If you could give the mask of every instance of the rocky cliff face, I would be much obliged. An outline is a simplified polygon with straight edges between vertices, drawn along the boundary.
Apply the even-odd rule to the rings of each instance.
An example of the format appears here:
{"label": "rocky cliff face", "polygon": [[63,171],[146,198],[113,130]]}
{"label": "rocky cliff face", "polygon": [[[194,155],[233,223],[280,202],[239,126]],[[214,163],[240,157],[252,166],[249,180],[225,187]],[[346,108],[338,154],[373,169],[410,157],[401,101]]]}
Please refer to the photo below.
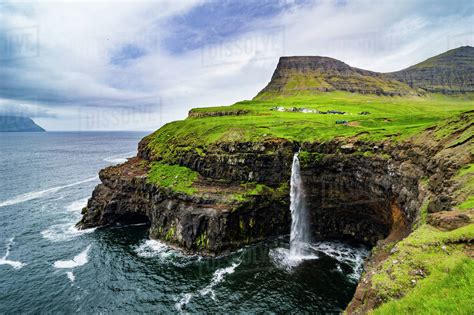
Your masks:
{"label": "rocky cliff face", "polygon": [[143,223],[150,223],[150,237],[163,240],[189,253],[199,253],[205,255],[214,255],[237,249],[246,244],[289,233],[290,220],[289,207],[286,191],[277,192],[273,191],[263,192],[259,195],[248,196],[243,200],[236,200],[228,198],[243,190],[241,186],[228,182],[222,182],[203,178],[199,181],[200,191],[192,196],[154,185],[148,182],[146,176],[146,160],[134,158],[123,164],[106,168],[99,173],[102,184],[97,186],[83,213],[83,218],[79,224],[81,228],[118,224]]}
{"label": "rocky cliff face", "polygon": [[419,88],[431,92],[445,93],[449,94],[456,93],[474,92],[474,47],[464,46],[439,55],[426,60],[420,63],[403,70],[386,74],[388,77],[405,83],[414,88]]}

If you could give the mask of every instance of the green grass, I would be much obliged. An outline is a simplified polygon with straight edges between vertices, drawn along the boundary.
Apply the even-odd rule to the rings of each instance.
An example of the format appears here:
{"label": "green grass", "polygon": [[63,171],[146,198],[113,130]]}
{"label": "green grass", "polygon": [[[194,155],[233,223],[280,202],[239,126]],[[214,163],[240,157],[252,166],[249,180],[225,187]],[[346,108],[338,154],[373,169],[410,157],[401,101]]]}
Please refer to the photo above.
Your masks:
{"label": "green grass", "polygon": [[[376,290],[381,299],[386,302],[372,313],[377,314],[404,314],[408,313],[427,314],[472,314],[474,294],[474,261],[464,252],[465,246],[462,242],[466,243],[474,239],[474,228],[473,224],[448,232],[442,232],[431,226],[423,224],[408,237],[396,245],[396,251],[382,264],[381,268],[372,278],[372,288]],[[416,270],[422,270],[425,276],[417,275]]]}
{"label": "green grass", "polygon": [[[156,156],[172,164],[175,156],[193,150],[204,156],[207,147],[216,143],[249,141],[255,142],[273,138],[281,138],[301,142],[305,141],[322,142],[338,137],[356,136],[362,140],[375,141],[387,139],[398,140],[403,139],[436,124],[441,120],[472,108],[474,96],[452,97],[434,94],[423,97],[389,97],[341,92],[332,92],[306,96],[278,97],[269,100],[259,100],[243,101],[230,106],[193,109],[200,112],[239,110],[247,110],[249,114],[236,116],[196,117],[170,123],[149,136],[149,144]],[[280,112],[270,110],[277,105],[286,108],[298,107],[323,111],[331,110],[346,111],[346,115],[337,115],[294,112]],[[336,125],[336,120],[348,120],[354,126]],[[363,111],[369,111],[371,115],[358,115]]]}
{"label": "green grass", "polygon": [[459,184],[458,194],[462,195],[462,202],[455,207],[461,210],[474,209],[474,162],[463,167],[454,178]]}
{"label": "green grass", "polygon": [[373,312],[373,314],[441,314],[474,314],[474,259],[461,256],[459,257],[450,257],[443,265],[449,268],[449,272],[444,272],[440,270],[430,277],[430,280],[423,280],[425,283],[413,289],[407,296],[400,300],[390,302],[385,304],[380,308]]}
{"label": "green grass", "polygon": [[155,184],[159,186],[171,189],[177,192],[181,192],[189,195],[195,193],[196,189],[192,187],[193,183],[198,177],[198,173],[188,168],[176,165],[170,165],[160,162],[155,162],[151,164],[150,169],[148,173],[148,182]]}
{"label": "green grass", "polygon": [[248,201],[249,197],[266,195],[272,195],[275,197],[282,196],[282,194],[287,194],[288,188],[288,183],[283,183],[279,188],[274,188],[261,184],[253,182],[249,182],[247,183],[242,183],[241,185],[244,189],[244,191],[239,193],[233,193],[232,199],[236,201],[241,202]]}

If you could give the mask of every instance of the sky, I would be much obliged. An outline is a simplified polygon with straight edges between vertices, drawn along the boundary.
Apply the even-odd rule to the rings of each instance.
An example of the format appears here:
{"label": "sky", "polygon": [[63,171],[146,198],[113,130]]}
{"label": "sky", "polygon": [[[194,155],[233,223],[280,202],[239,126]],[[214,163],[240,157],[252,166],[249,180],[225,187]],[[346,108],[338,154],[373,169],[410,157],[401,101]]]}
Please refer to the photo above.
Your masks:
{"label": "sky", "polygon": [[474,46],[474,1],[385,0],[381,1],[353,0],[316,1],[304,0],[237,0],[135,1],[80,1],[30,2],[1,0],[0,5],[0,114],[29,116],[48,130],[147,130],[154,130],[168,122],[184,118],[192,107],[229,105],[241,100],[253,98],[269,81],[280,56],[310,55],[334,57],[356,67],[383,72],[400,70],[435,55],[460,46]]}

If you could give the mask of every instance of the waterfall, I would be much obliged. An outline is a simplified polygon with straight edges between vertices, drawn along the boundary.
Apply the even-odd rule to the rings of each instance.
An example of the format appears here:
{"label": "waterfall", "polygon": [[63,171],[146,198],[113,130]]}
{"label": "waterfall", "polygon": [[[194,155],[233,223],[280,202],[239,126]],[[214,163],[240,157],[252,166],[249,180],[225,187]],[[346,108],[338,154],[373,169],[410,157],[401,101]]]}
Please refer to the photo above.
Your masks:
{"label": "waterfall", "polygon": [[300,171],[300,164],[298,156],[298,153],[294,153],[291,173],[290,202],[290,207],[292,223],[291,222],[290,248],[289,257],[298,258],[304,256],[306,251],[307,245],[310,241],[310,225],[308,211],[305,202],[305,193]]}

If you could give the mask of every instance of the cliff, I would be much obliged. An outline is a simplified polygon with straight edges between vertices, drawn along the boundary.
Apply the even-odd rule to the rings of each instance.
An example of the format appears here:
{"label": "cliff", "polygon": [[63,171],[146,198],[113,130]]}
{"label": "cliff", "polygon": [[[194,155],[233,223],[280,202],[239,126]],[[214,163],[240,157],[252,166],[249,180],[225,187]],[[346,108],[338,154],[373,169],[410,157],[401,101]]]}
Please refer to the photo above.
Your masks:
{"label": "cliff", "polygon": [[[366,268],[353,300],[346,310],[350,313],[365,313],[373,309],[407,310],[402,307],[423,308],[412,301],[424,300],[429,307],[434,300],[427,294],[418,295],[419,290],[429,290],[444,283],[443,272],[446,268],[469,269],[474,239],[472,165],[474,127],[471,95],[452,96],[424,94],[410,94],[414,90],[402,83],[398,83],[408,94],[364,93],[371,89],[366,86],[361,91],[329,90],[325,93],[295,94],[270,90],[297,72],[319,71],[313,60],[323,61],[325,69],[334,67],[334,73],[345,73],[353,76],[372,77],[372,73],[352,68],[340,62],[310,58],[309,64],[301,63],[305,57],[294,64],[291,58],[280,64],[271,83],[273,87],[252,100],[240,102],[231,106],[192,109],[187,119],[167,124],[140,142],[137,156],[123,164],[106,168],[100,172],[101,184],[96,187],[79,223],[80,228],[128,223],[145,222],[150,224],[150,237],[160,239],[189,253],[216,255],[271,237],[288,234],[290,228],[289,183],[293,154],[299,149],[303,181],[307,189],[307,201],[311,210],[311,226],[315,238],[356,240],[373,246],[372,256],[366,261]],[[454,282],[465,283],[466,271],[449,274]],[[375,78],[388,82],[379,74],[373,74]],[[443,310],[453,311],[451,302]],[[448,261],[445,256],[452,253],[454,258]],[[461,284],[456,290],[467,290]],[[469,300],[462,296],[456,302]]]}
{"label": "cliff", "polygon": [[26,117],[12,116],[2,115],[4,116],[0,116],[0,132],[44,132],[45,130],[39,126],[31,119]]}
{"label": "cliff", "polygon": [[256,98],[260,98],[271,97],[277,95],[295,95],[303,93],[308,93],[334,91],[345,91],[366,94],[388,95],[392,96],[409,95],[415,95],[418,93],[405,84],[394,79],[389,78],[380,73],[370,71],[356,68],[350,66],[341,61],[332,58],[313,56],[306,56],[304,57],[281,57],[269,84],[258,94]]}

